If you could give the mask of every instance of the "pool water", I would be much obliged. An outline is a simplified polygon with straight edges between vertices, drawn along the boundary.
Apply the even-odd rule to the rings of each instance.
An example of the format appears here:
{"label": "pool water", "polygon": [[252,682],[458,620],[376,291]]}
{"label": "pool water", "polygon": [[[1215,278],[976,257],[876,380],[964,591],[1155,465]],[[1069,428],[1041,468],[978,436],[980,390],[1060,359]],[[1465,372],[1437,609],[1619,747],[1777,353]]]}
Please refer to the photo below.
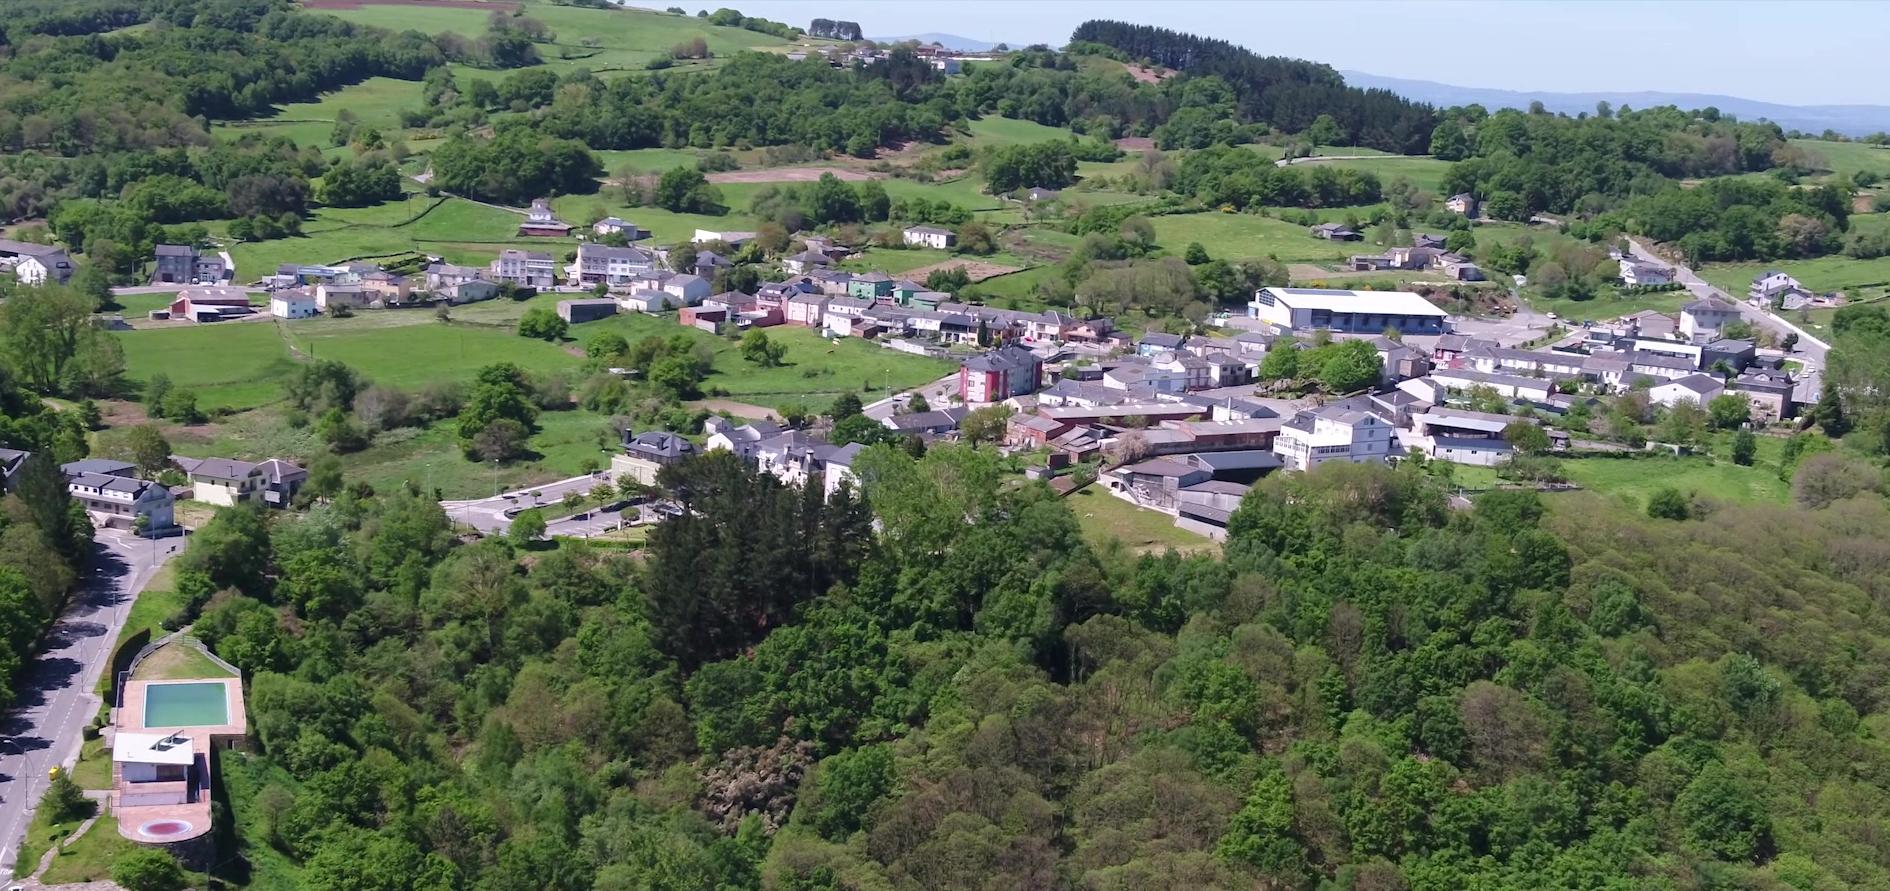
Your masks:
{"label": "pool water", "polygon": [[144,725],[149,729],[199,726],[215,726],[229,723],[225,685],[218,683],[169,683],[148,685],[145,689]]}

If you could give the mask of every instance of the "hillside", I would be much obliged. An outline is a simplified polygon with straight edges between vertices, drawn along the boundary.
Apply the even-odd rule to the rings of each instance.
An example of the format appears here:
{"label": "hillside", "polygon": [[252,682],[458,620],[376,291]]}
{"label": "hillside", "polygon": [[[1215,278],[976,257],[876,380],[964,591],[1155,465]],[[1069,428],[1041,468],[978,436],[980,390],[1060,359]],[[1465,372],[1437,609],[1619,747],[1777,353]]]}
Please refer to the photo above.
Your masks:
{"label": "hillside", "polygon": [[1361,88],[1387,90],[1412,100],[1441,107],[1480,104],[1492,110],[1499,108],[1527,109],[1539,101],[1550,112],[1565,114],[1592,113],[1601,101],[1619,107],[1643,108],[1670,105],[1683,109],[1717,108],[1721,113],[1747,120],[1769,120],[1784,127],[1816,134],[1829,130],[1852,137],[1890,131],[1890,105],[1823,105],[1801,106],[1764,102],[1723,95],[1650,91],[1614,92],[1556,92],[1467,87],[1422,80],[1388,77],[1355,71],[1342,71],[1347,83]]}

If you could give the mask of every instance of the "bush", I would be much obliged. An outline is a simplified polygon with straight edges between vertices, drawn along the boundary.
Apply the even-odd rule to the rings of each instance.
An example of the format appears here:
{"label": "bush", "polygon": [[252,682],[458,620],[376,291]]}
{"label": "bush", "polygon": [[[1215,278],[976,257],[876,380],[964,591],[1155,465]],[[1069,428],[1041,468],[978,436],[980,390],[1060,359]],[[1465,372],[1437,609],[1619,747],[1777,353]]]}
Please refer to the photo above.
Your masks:
{"label": "bush", "polygon": [[1651,517],[1659,519],[1682,520],[1690,519],[1691,507],[1689,499],[1675,488],[1667,487],[1656,491],[1650,496],[1647,507],[1647,514]]}
{"label": "bush", "polygon": [[155,849],[139,848],[133,852],[120,857],[111,869],[112,880],[130,891],[179,891],[186,886],[186,877],[180,865],[170,854]]}

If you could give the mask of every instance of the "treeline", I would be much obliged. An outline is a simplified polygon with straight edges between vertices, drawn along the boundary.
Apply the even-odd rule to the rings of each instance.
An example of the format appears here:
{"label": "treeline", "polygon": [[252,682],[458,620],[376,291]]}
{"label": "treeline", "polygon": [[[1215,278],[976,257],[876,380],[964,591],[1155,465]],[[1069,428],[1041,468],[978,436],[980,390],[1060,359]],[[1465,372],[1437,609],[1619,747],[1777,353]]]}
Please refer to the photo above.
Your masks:
{"label": "treeline", "polygon": [[1658,192],[1670,179],[1701,178],[1767,170],[1793,157],[1778,126],[1769,123],[1749,124],[1724,119],[1711,112],[1685,112],[1669,107],[1575,118],[1505,109],[1489,115],[1479,105],[1446,110],[1432,135],[1429,150],[1440,159],[1458,161],[1445,176],[1446,193],[1470,192],[1483,201],[1488,216],[1524,220],[1535,213],[1594,214],[1630,197]]}
{"label": "treeline", "polygon": [[578,141],[541,136],[522,126],[510,126],[493,139],[461,135],[451,139],[432,152],[431,161],[437,186],[444,190],[487,200],[519,204],[556,194],[585,193],[597,190],[596,178],[604,173],[600,162]]}
{"label": "treeline", "polygon": [[857,22],[841,20],[838,21],[824,18],[813,18],[806,33],[811,37],[857,42],[863,40],[863,33],[860,26]]}
{"label": "treeline", "polygon": [[1422,153],[1437,120],[1432,109],[1383,90],[1364,90],[1347,86],[1330,66],[1295,59],[1264,57],[1223,40],[1195,36],[1157,27],[1094,19],[1077,26],[1070,40],[1112,47],[1133,58],[1146,60],[1197,78],[1217,78],[1236,92],[1238,120],[1266,124],[1287,132],[1305,131],[1322,115],[1331,115],[1348,143],[1404,154]]}
{"label": "treeline", "polygon": [[1321,165],[1278,166],[1264,154],[1240,147],[1218,146],[1188,153],[1180,162],[1173,184],[1174,190],[1212,205],[1227,205],[1239,209],[1251,206],[1320,208],[1375,204],[1384,197],[1379,176],[1369,171]]}
{"label": "treeline", "polygon": [[1618,211],[1601,215],[1583,228],[1591,232],[1627,231],[1675,244],[1691,263],[1819,256],[1840,250],[1851,210],[1850,190],[1831,183],[1814,187],[1792,187],[1773,180],[1719,177],[1692,188],[1669,187],[1653,195],[1633,199]]}
{"label": "treeline", "polygon": [[1598,498],[1495,491],[1452,511],[1448,473],[1415,460],[1394,469],[1338,464],[1263,481],[1233,516],[1224,557],[1141,554],[1088,544],[1072,509],[1040,484],[1016,485],[993,450],[941,445],[919,456],[875,445],[854,462],[865,488],[830,499],[747,472],[726,452],[666,470],[659,480],[686,508],[652,532],[641,563],[594,546],[457,540],[439,506],[420,493],[350,488],[303,516],[227,511],[194,538],[179,583],[214,592],[195,631],[249,673],[256,755],[225,755],[248,851],[267,846],[301,864],[305,884],[364,889],[987,889],[991,887],[1381,889],[1700,887],[1876,888],[1890,882],[1890,867],[1871,829],[1890,816],[1876,788],[1890,761],[1874,730],[1890,706],[1877,554],[1890,522],[1879,496],[1855,493],[1819,510],[1707,504],[1710,521],[1649,519]]}

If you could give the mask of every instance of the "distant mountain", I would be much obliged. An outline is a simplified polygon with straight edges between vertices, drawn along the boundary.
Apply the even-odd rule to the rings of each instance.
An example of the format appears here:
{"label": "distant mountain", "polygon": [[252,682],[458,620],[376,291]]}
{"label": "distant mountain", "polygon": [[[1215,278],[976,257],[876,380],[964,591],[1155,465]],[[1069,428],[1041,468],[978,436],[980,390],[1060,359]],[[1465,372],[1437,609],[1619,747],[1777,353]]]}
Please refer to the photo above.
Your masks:
{"label": "distant mountain", "polygon": [[1522,91],[1458,86],[1428,81],[1386,77],[1353,71],[1340,72],[1351,86],[1385,89],[1405,97],[1443,107],[1476,103],[1489,108],[1510,107],[1522,109],[1539,100],[1549,111],[1570,114],[1594,110],[1598,101],[1607,101],[1617,108],[1625,105],[1636,108],[1672,105],[1685,109],[1712,107],[1747,121],[1765,118],[1783,127],[1815,133],[1828,129],[1855,136],[1890,130],[1890,105],[1834,105],[1794,106],[1712,94],[1656,92],[1558,92]]}
{"label": "distant mountain", "polygon": [[924,33],[920,34],[892,37],[875,37],[869,38],[876,43],[892,43],[915,40],[922,44],[937,43],[948,49],[970,52],[982,52],[994,49],[997,43],[983,41],[957,35],[942,33]]}

